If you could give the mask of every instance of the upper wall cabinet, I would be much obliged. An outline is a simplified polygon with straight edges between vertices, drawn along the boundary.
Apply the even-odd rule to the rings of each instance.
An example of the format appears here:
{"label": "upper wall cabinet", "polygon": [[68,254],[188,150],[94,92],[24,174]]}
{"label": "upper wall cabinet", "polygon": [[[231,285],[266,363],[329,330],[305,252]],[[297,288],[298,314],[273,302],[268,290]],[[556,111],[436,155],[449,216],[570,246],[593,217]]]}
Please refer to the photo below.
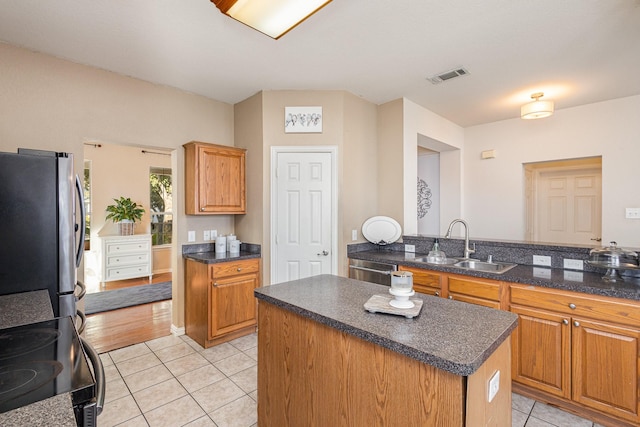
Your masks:
{"label": "upper wall cabinet", "polygon": [[185,213],[195,215],[220,214],[246,214],[245,160],[246,150],[233,147],[198,142],[192,141],[184,145],[185,153]]}

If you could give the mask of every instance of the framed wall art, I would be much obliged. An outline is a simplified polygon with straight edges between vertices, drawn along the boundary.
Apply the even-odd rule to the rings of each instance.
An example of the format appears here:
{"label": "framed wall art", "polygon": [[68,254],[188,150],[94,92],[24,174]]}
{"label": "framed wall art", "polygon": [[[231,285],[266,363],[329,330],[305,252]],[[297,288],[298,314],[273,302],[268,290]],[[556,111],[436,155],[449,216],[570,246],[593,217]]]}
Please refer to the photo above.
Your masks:
{"label": "framed wall art", "polygon": [[322,133],[322,107],[318,106],[314,106],[310,107],[285,107],[285,133]]}

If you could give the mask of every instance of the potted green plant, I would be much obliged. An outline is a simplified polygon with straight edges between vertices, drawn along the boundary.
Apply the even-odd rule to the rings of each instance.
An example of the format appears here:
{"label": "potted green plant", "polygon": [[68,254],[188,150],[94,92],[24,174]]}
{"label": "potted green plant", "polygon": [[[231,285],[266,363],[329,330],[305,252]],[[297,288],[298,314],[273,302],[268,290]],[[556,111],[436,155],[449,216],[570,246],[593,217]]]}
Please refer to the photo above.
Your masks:
{"label": "potted green plant", "polygon": [[107,220],[111,219],[114,223],[118,224],[119,234],[122,235],[130,235],[134,234],[134,228],[135,222],[140,220],[145,211],[143,207],[134,202],[129,198],[120,197],[119,199],[113,199],[116,203],[106,207],[107,216],[106,217]]}

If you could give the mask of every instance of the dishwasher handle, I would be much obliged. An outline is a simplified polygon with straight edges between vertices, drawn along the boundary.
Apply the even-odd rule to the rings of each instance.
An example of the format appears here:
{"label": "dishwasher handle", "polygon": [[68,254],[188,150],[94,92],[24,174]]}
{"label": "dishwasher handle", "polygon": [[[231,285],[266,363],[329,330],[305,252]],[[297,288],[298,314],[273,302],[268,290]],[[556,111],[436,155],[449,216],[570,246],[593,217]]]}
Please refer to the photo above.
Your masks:
{"label": "dishwasher handle", "polygon": [[365,271],[377,273],[386,275],[390,275],[393,271],[394,270],[390,270],[384,271],[386,270],[381,270],[364,267],[359,266],[349,265],[350,270],[351,269]]}

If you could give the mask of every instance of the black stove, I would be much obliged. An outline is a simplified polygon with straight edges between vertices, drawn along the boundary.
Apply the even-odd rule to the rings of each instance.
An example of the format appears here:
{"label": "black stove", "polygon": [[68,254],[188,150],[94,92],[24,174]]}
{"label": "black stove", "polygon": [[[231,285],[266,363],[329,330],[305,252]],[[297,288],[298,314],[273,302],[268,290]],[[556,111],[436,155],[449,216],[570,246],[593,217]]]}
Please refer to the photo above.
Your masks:
{"label": "black stove", "polygon": [[0,413],[5,412],[61,394],[71,393],[74,407],[81,407],[94,399],[96,392],[95,380],[91,371],[71,317],[63,317],[46,321],[0,330]]}

